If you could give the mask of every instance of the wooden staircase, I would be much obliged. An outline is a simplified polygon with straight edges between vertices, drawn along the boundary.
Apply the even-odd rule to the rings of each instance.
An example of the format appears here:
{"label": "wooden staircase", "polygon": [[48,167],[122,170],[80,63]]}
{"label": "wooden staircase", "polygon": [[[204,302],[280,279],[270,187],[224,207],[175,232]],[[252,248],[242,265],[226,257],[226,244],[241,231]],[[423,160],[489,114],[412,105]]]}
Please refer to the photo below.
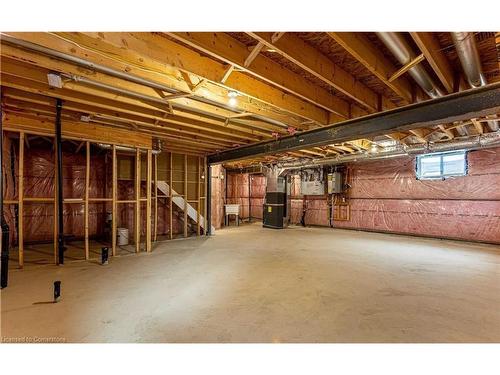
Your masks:
{"label": "wooden staircase", "polygon": [[[172,202],[179,208],[183,211],[187,206],[187,216],[193,220],[196,224],[198,221],[198,213],[196,209],[188,203],[186,204],[185,199],[177,194],[177,192],[170,188],[170,186],[164,181],[157,181],[157,186],[160,191],[165,195],[170,197],[170,190],[172,190]],[[199,217],[200,223],[200,227],[206,230],[206,222],[204,217],[200,213]],[[211,229],[211,233],[213,234],[215,233],[215,229],[212,225]]]}

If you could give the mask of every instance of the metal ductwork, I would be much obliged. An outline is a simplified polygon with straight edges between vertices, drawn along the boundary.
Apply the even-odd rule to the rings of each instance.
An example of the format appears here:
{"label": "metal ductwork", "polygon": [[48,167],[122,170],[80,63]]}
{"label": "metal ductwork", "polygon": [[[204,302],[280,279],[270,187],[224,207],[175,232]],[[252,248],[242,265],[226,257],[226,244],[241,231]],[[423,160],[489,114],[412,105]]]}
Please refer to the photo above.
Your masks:
{"label": "metal ductwork", "polygon": [[456,48],[459,59],[468,82],[473,88],[481,87],[487,84],[486,80],[482,71],[480,58],[475,41],[474,34],[469,32],[453,32],[451,35]]}
{"label": "metal ductwork", "polygon": [[333,158],[324,158],[299,162],[282,163],[277,165],[281,168],[289,169],[311,168],[326,165],[336,165],[351,162],[355,162],[371,160],[376,160],[399,157],[436,152],[442,152],[458,150],[473,150],[490,148],[500,146],[500,134],[496,133],[490,133],[479,135],[467,140],[457,140],[439,143],[435,143],[423,145],[397,146],[388,148],[380,152],[374,153],[368,152],[338,156]]}
{"label": "metal ductwork", "polygon": [[[480,58],[475,39],[474,33],[470,32],[453,32],[451,35],[456,48],[461,65],[467,80],[471,87],[476,88],[484,86],[488,83],[487,82],[482,70]],[[488,124],[492,131],[498,131],[499,127],[499,121],[488,121]]]}
{"label": "metal ductwork", "polygon": [[[409,63],[417,57],[411,47],[401,33],[391,32],[377,32],[376,34],[385,45],[403,66]],[[409,69],[408,72],[421,88],[432,98],[436,98],[444,95],[440,88],[435,84],[433,80],[421,64],[417,64],[417,65]]]}

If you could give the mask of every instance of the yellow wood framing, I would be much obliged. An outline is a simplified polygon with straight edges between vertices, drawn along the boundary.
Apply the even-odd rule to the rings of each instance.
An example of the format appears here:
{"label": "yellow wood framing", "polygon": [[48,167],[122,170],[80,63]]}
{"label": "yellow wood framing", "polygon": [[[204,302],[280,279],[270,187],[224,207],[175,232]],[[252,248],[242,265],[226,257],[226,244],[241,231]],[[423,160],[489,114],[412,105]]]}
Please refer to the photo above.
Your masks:
{"label": "yellow wood framing", "polygon": [[88,260],[89,258],[89,197],[90,175],[90,143],[88,140],[86,143],[86,159],[85,182],[85,187],[84,210],[84,231],[85,253],[85,259]]}
{"label": "yellow wood framing", "polygon": [[24,144],[25,134],[22,132],[20,132],[19,137],[19,166],[18,170],[19,175],[18,188],[18,238],[19,260],[19,266],[21,269],[24,265],[24,200]]}

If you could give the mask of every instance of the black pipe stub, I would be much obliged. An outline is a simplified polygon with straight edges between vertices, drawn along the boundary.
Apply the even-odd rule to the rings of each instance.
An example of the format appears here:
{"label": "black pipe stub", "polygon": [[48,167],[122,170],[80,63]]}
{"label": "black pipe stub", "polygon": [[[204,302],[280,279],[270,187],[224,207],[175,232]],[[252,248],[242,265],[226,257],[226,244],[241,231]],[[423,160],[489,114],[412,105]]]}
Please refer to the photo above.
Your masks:
{"label": "black pipe stub", "polygon": [[109,258],[109,251],[108,247],[103,247],[101,250],[101,263],[102,265],[106,265],[110,262],[108,260]]}
{"label": "black pipe stub", "polygon": [[56,303],[60,301],[61,295],[61,281],[54,281],[54,303]]}

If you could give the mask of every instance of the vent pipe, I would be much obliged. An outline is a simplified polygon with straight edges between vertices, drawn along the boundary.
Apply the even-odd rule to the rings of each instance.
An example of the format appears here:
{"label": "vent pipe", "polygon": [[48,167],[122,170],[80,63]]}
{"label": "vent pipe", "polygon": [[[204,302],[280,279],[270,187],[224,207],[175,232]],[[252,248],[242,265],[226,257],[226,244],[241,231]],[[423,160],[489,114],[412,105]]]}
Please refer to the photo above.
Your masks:
{"label": "vent pipe", "polygon": [[[417,57],[413,50],[405,39],[401,33],[391,32],[376,32],[378,37],[403,66],[409,63]],[[441,90],[434,82],[430,76],[421,64],[417,64],[417,65],[409,69],[408,72],[421,88],[432,98],[443,96],[443,92]]]}
{"label": "vent pipe", "polygon": [[[474,33],[470,32],[451,32],[452,39],[455,45],[460,62],[465,75],[468,82],[472,88],[476,88],[484,86],[488,83],[487,82],[482,70],[480,58],[475,39]],[[488,125],[492,131],[498,131],[499,127],[499,121],[488,121]]]}
{"label": "vent pipe", "polygon": [[500,134],[496,133],[490,133],[481,135],[466,140],[458,140],[439,143],[434,143],[423,145],[402,146],[392,147],[380,152],[374,153],[366,152],[364,153],[345,155],[333,158],[327,158],[317,159],[310,161],[294,162],[278,164],[280,168],[289,169],[310,168],[325,165],[334,165],[343,164],[349,162],[356,162],[370,160],[375,160],[399,157],[420,154],[436,152],[442,152],[460,150],[473,150],[490,148],[500,146]]}

